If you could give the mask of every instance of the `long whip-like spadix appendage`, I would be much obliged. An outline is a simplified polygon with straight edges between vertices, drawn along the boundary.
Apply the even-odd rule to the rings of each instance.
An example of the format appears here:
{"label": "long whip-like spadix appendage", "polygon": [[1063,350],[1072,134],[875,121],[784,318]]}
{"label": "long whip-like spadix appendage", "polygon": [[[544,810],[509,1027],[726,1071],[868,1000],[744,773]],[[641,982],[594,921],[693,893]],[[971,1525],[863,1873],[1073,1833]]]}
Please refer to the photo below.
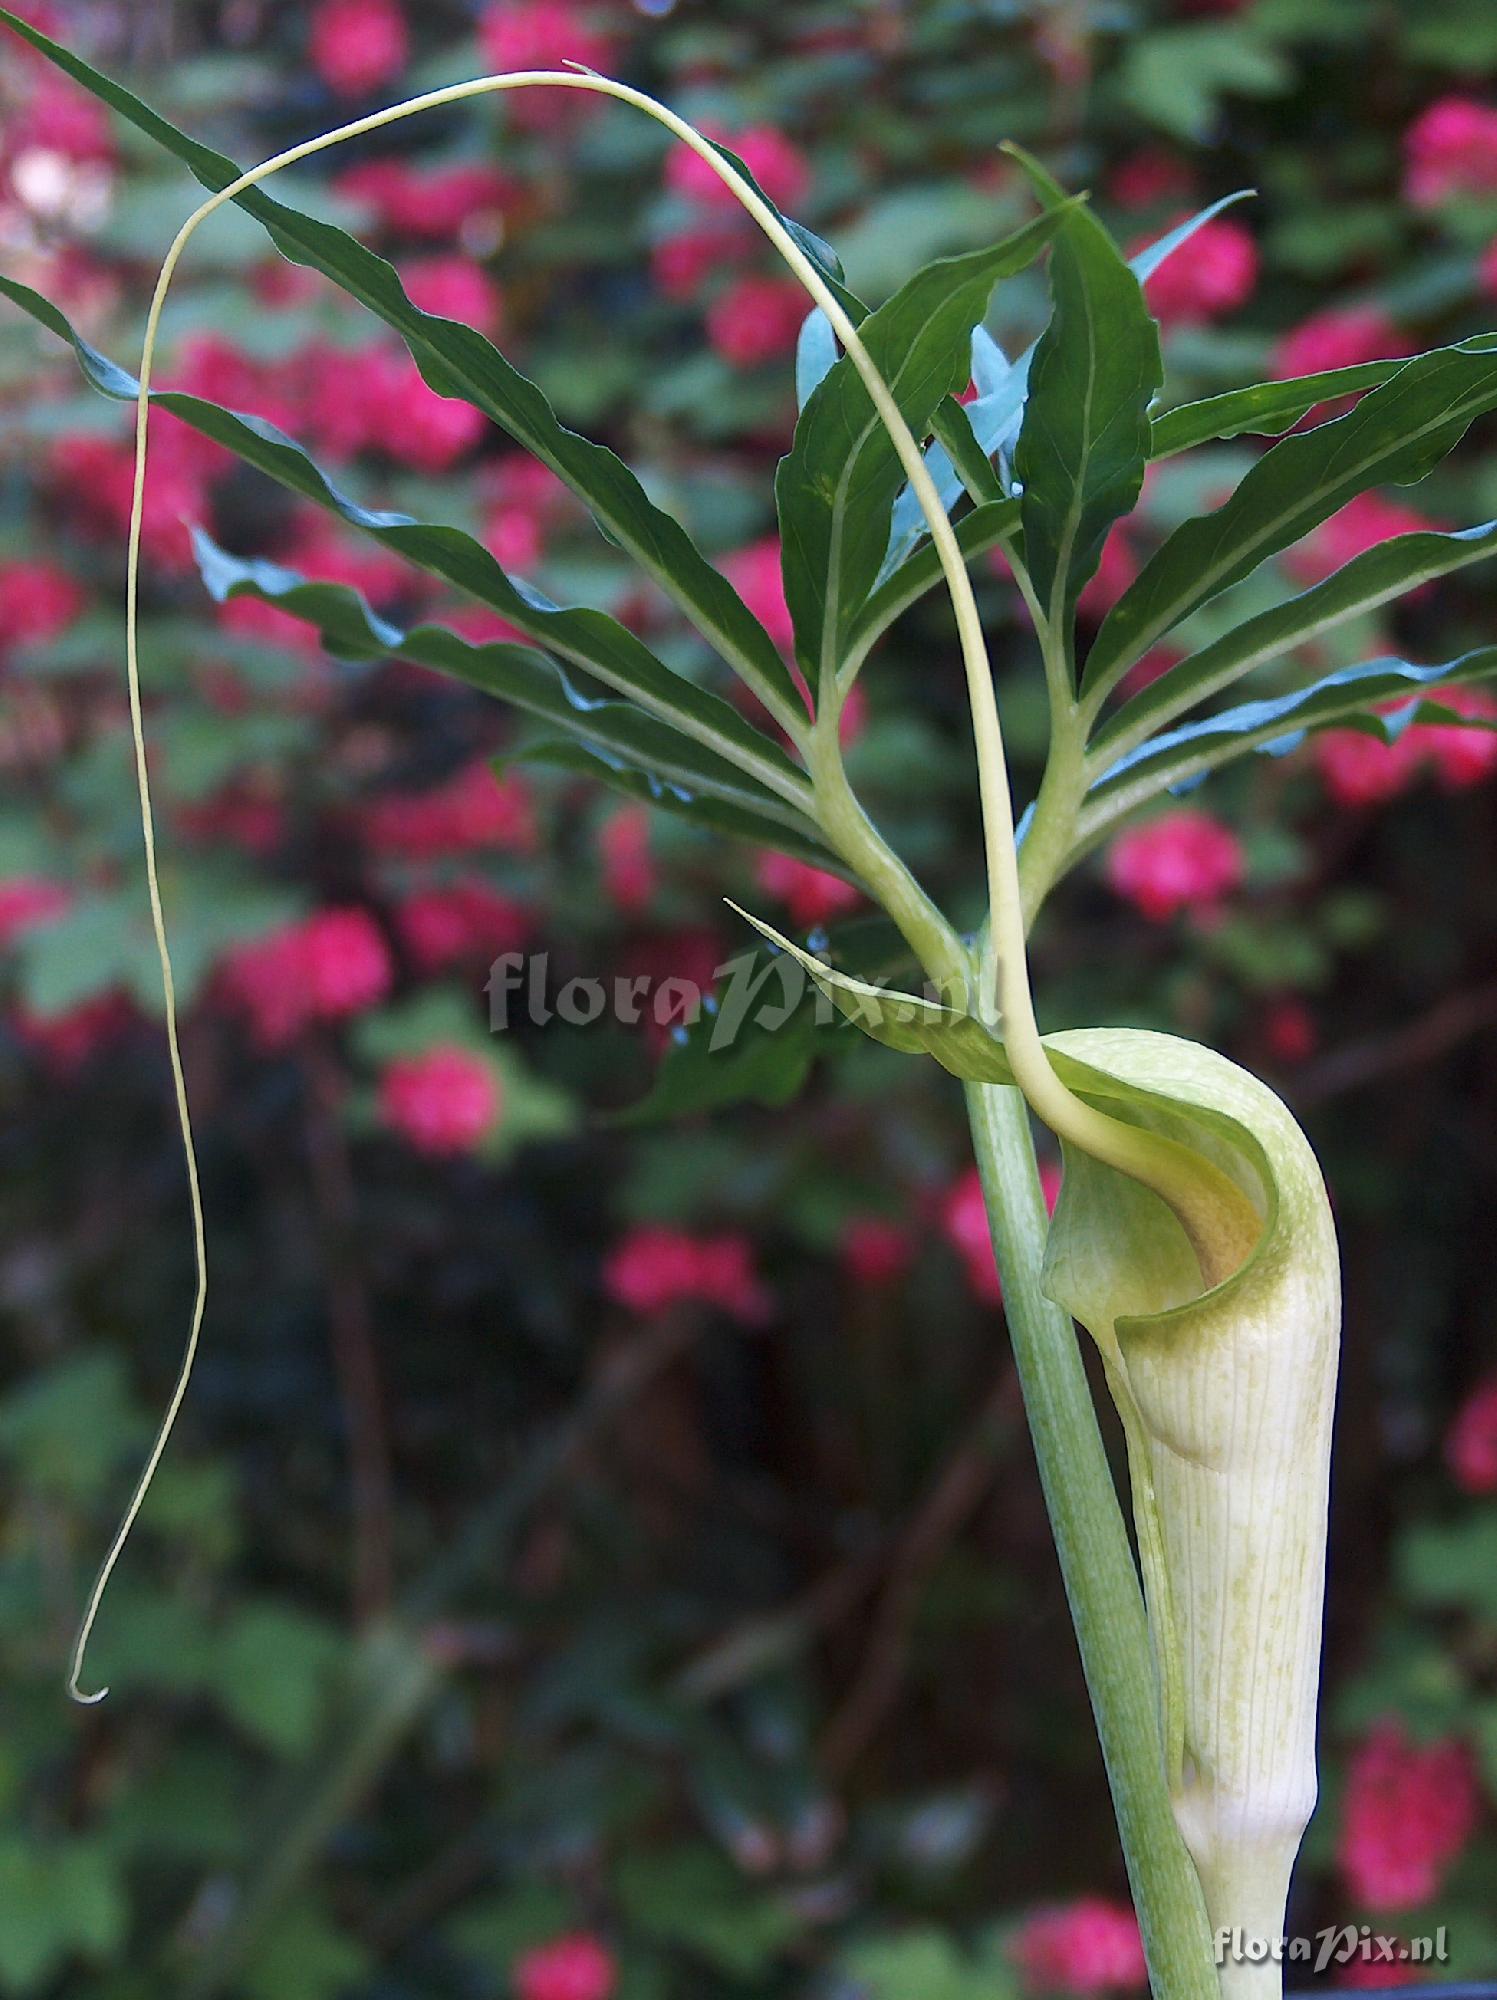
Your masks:
{"label": "long whip-like spadix appendage", "polygon": [[507,90],[539,86],[587,91],[642,109],[705,161],[751,216],[829,322],[856,368],[903,465],[929,528],[956,615],[974,720],[982,802],[998,1006],[1027,1096],[1052,1127],[1153,1184],[1163,1174],[1187,1203],[1198,1193],[1172,1161],[1139,1149],[1136,1133],[1082,1104],[1055,1078],[1039,1041],[1029,992],[1011,802],[990,665],[974,596],[956,537],[916,441],[847,312],[780,218],[707,138],[663,104],[630,86],[589,72],[571,69],[516,72],[473,79],[418,95],[285,150],[242,174],[200,205],[177,232],[160,269],[147,317],[136,409],[135,456],[126,587],[126,665],[139,806],[154,938],[160,966],[167,1042],[189,1189],[196,1286],[188,1339],[163,1420],[87,1600],[72,1654],[68,1689],[79,1702],[99,1701],[108,1688],[86,1695],[80,1686],[85,1654],[105,1592],[169,1441],[193,1372],[206,1308],[208,1267],[204,1209],[183,1060],[171,953],[162,900],[139,674],[138,597],[152,373],[162,313],[174,273],[193,233],[208,216],[290,165],[421,112]]}

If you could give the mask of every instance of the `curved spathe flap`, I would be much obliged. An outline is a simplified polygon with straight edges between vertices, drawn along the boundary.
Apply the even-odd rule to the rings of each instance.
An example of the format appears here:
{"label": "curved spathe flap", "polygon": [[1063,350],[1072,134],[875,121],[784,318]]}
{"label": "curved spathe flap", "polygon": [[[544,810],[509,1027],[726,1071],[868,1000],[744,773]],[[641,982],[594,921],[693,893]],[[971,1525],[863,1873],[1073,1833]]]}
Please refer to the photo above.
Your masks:
{"label": "curved spathe flap", "polygon": [[[1046,1261],[1052,1295],[1096,1335],[1103,1324],[1159,1318],[1244,1283],[1278,1228],[1279,1206],[1275,1153],[1261,1134],[1270,1129],[1308,1158],[1308,1149],[1288,1113],[1268,1089],[1218,1055],[1182,1039],[1142,1030],[1080,1030],[1044,1038],[1060,1081],[1088,1102],[1201,1158],[1204,1177],[1224,1177],[1246,1197],[1245,1213],[1259,1217],[1264,1228],[1226,1262],[1233,1275],[1213,1287],[1203,1286],[1199,1257],[1168,1204],[1135,1181],[1065,1147],[1066,1174]],[[729,905],[804,968],[845,1016],[873,1039],[900,1052],[930,1056],[963,1081],[1012,1085],[1014,1079],[1001,1040],[976,1016],[924,996],[894,991],[852,977],[807,951],[753,915]]]}
{"label": "curved spathe flap", "polygon": [[1065,1175],[1046,1250],[1045,1289],[1100,1340],[1109,1329],[1124,1337],[1152,1324],[1161,1332],[1208,1299],[1223,1307],[1252,1282],[1256,1269],[1283,1249],[1280,1156],[1286,1153],[1301,1173],[1309,1150],[1289,1114],[1266,1087],[1219,1055],[1181,1038],[1144,1030],[1093,1030],[1062,1033],[1045,1040],[1059,1075],[1076,1093],[1115,1117],[1183,1145],[1235,1185],[1261,1224],[1252,1246],[1220,1284],[1204,1286],[1195,1249],[1172,1209],[1152,1190],[1066,1145]]}

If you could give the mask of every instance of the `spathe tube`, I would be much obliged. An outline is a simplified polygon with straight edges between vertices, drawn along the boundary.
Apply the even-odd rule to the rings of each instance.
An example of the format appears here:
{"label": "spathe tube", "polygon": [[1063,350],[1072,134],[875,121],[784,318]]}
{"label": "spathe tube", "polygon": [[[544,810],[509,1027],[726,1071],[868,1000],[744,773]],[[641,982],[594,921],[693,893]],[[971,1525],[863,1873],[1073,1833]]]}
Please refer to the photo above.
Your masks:
{"label": "spathe tube", "polygon": [[[1151,1143],[1194,1161],[1222,1227],[1206,1246],[1157,1192],[1063,1139],[1065,1177],[1046,1246],[1044,1289],[1093,1336],[1124,1426],[1174,1814],[1200,1877],[1212,1930],[1274,1945],[1282,1935],[1290,1875],[1316,1796],[1315,1748],[1332,1427],[1340,1328],[1339,1258],[1329,1200],[1313,1151],[1287,1107],[1266,1085],[1218,1053],[1177,1037],[1143,1030],[1097,1028],[1046,1035],[1045,1054],[1067,1089]],[[966,1082],[1013,1082],[1004,1045],[970,1014],[922,995],[892,993],[838,972],[751,917],[757,928],[797,959],[850,1020],[890,1048],[931,1056]],[[1229,2000],[1274,2000],[1283,1972],[1271,1953],[1256,1963],[1225,1952],[1219,1973]]]}

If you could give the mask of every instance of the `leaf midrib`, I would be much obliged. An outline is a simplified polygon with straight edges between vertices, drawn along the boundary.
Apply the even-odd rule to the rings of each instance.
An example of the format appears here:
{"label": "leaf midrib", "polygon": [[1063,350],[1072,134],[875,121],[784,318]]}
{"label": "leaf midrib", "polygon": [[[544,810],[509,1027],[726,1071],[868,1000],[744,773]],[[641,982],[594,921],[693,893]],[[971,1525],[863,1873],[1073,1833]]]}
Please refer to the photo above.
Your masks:
{"label": "leaf midrib", "polygon": [[[1301,494],[1293,506],[1281,510],[1242,543],[1230,560],[1207,563],[1191,590],[1179,595],[1147,626],[1127,642],[1121,654],[1109,661],[1092,686],[1100,694],[1116,684],[1116,680],[1165,632],[1187,614],[1178,607],[1194,608],[1212,595],[1216,579],[1228,573],[1311,501]],[[1479,397],[1474,387],[1461,399],[1418,428],[1387,443],[1341,473],[1335,481],[1324,479],[1311,492],[1321,495],[1348,478],[1357,479],[1384,459],[1397,456],[1459,418],[1464,401]],[[1167,541],[1160,550],[1161,557],[1169,545]]]}

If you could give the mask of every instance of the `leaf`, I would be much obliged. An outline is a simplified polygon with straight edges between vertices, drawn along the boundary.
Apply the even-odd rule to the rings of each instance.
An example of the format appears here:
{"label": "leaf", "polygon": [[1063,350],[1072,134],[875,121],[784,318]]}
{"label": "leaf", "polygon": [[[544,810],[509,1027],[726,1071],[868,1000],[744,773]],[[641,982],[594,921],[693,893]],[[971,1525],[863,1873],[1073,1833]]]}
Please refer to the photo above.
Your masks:
{"label": "leaf", "polygon": [[1497,1518],[1475,1513],[1467,1519],[1448,1523],[1427,1523],[1404,1531],[1396,1547],[1396,1569],[1401,1596],[1413,1605],[1427,1607],[1458,1606],[1481,1617],[1497,1620]]}
{"label": "leaf", "polygon": [[1083,688],[1105,690],[1163,635],[1202,604],[1252,573],[1264,560],[1296,542],[1357,495],[1383,483],[1409,484],[1423,477],[1455,445],[1477,415],[1497,404],[1497,354],[1463,344],[1418,356],[1339,419],[1282,440],[1258,461],[1226,502],[1210,515],[1187,521],[1170,535],[1104,619],[1087,662]]}
{"label": "leaf", "polygon": [[258,1742],[286,1757],[305,1751],[314,1740],[325,1713],[333,1672],[341,1654],[338,1637],[330,1627],[284,1605],[269,1602],[238,1606],[219,1638],[217,1665],[211,1680],[217,1699],[229,1717]]}
{"label": "leaf", "polygon": [[1220,99],[1227,95],[1276,96],[1289,89],[1295,77],[1292,67],[1277,50],[1253,34],[1250,24],[1210,23],[1156,29],[1130,37],[1118,85],[1124,98],[1139,115],[1179,137],[1199,141],[1208,137],[1220,113]]}
{"label": "leaf", "polygon": [[204,580],[217,600],[250,595],[316,624],[330,649],[351,657],[403,659],[448,674],[577,737],[602,754],[613,753],[655,774],[663,783],[739,805],[794,837],[796,852],[809,848],[829,859],[812,822],[774,790],[756,780],[704,739],[714,734],[702,719],[712,713],[693,700],[691,716],[663,714],[606,698],[577,685],[546,655],[508,642],[474,643],[442,626],[427,624],[403,631],[377,616],[360,594],[346,585],[309,582],[278,564],[232,557],[199,530],[194,539]]}
{"label": "leaf", "polygon": [[[198,397],[160,390],[151,399],[296,492],[332,512],[406,558],[486,604],[519,629],[578,664],[746,770],[752,770],[782,795],[809,797],[809,791],[789,757],[722,699],[670,670],[622,623],[593,608],[557,605],[530,586],[512,580],[477,539],[455,528],[420,523],[405,515],[366,510],[344,494],[298,443],[262,419],[240,415]],[[105,394],[133,399],[139,384],[81,339],[64,317],[31,289],[0,278],[0,290],[71,344],[88,379]],[[207,537],[197,536],[199,564],[213,590],[221,553]],[[290,575],[274,565],[262,565],[264,578]]]}
{"label": "leaf", "polygon": [[[1084,208],[1072,210],[1058,236],[1051,261],[1052,317],[1030,366],[1028,397],[1015,454],[1015,474],[1021,487],[1025,561],[1041,601],[1057,620],[1068,625],[1078,593],[1096,568],[1107,532],[1115,521],[1132,510],[1141,487],[1149,443],[1148,408],[1163,379],[1158,329],[1148,312],[1141,285],[1096,217]],[[1037,163],[1015,151],[1039,197],[1054,213],[1063,193]]]}
{"label": "leaf", "polygon": [[454,1949],[477,1961],[497,1979],[507,1980],[515,1959],[530,1948],[547,1943],[575,1928],[577,1915],[574,1902],[564,1889],[537,1880],[469,1902],[446,1929]]}
{"label": "leaf", "polygon": [[[474,329],[423,311],[411,302],[394,267],[343,230],[251,187],[234,200],[264,225],[279,250],[293,262],[319,270],[402,335],[428,384],[440,394],[462,397],[480,410],[562,479],[583,501],[608,539],[625,551],[679,604],[703,637],[770,706],[797,715],[801,706],[793,682],[771,638],[675,519],[651,502],[635,475],[614,453],[562,425],[539,388],[516,370],[487,338]],[[232,160],[186,135],[120,85],[7,9],[0,8],[0,20],[187,167],[201,184],[216,193],[240,177]],[[795,230],[803,247],[820,263],[831,255],[809,232]]]}
{"label": "leaf", "polygon": [[[929,541],[878,584],[863,606],[848,637],[847,657],[852,661],[865,652],[898,616],[942,581],[941,561],[933,545]],[[1014,499],[1000,499],[977,507],[953,524],[959,547],[969,561],[1010,539],[1020,526],[1020,503]]]}
{"label": "leaf", "polygon": [[123,1367],[116,1354],[85,1351],[48,1369],[25,1376],[0,1403],[0,1459],[18,1476],[21,1486],[41,1499],[83,1502],[102,1491],[122,1456],[137,1449],[143,1425],[130,1397]]}
{"label": "leaf", "polygon": [[[1441,665],[1422,667],[1388,657],[1339,671],[1284,696],[1235,706],[1148,741],[1118,763],[1101,783],[1093,787],[1077,822],[1077,847],[1090,845],[1129,812],[1161,792],[1188,784],[1247,752],[1263,750],[1282,755],[1295,748],[1306,734],[1335,727],[1358,726],[1389,741],[1413,722],[1431,721],[1476,727],[1495,726],[1438,704],[1441,689],[1481,682],[1497,676],[1497,647],[1486,647]],[[1377,712],[1394,701],[1405,704],[1387,719]]]}
{"label": "leaf", "polygon": [[795,383],[798,410],[803,409],[816,389],[835,364],[839,356],[839,350],[831,324],[822,310],[816,306],[803,321],[797,341],[795,364]]}
{"label": "leaf", "polygon": [[728,906],[801,966],[847,1018],[871,1038],[900,1053],[930,1055],[951,1074],[967,1081],[1010,1083],[1013,1077],[1001,1044],[974,1016],[920,995],[896,991],[844,972],[794,943],[760,919],[730,902]]}
{"label": "leaf", "polygon": [[258,1933],[238,1983],[248,2000],[338,2000],[365,1985],[372,1963],[364,1947],[336,1927],[317,1901],[303,1896],[276,1912],[265,1931]]}
{"label": "leaf", "polygon": [[[1020,427],[1036,342],[1011,363],[981,324],[973,330],[972,376],[980,394],[964,410],[979,450],[990,460],[998,453],[1009,454]],[[1129,260],[1129,267],[1141,282],[1186,244],[1202,225],[1253,191],[1239,190],[1222,198],[1189,217]],[[890,544],[880,575],[881,583],[928,532],[923,514],[910,487],[904,487],[895,504]],[[926,464],[948,513],[963,490],[963,482],[945,448],[939,442],[926,452]]]}
{"label": "leaf", "polygon": [[130,1909],[114,1858],[99,1844],[78,1839],[42,1843],[17,1837],[0,1842],[0,1986],[8,1994],[23,1995],[42,1989],[77,1954],[98,1961],[112,1957],[123,1945]]}
{"label": "leaf", "polygon": [[693,786],[588,740],[558,741],[543,739],[526,743],[503,762],[520,761],[542,764],[588,777],[631,798],[692,822],[701,830],[774,848],[854,880],[845,863],[822,844],[813,828],[801,833],[791,817],[772,817],[762,806],[725,796],[707,786]]}
{"label": "leaf", "polygon": [[932,419],[932,428],[963,486],[975,504],[982,505],[1003,500],[1004,494],[998,475],[978,442],[966,409],[954,396],[947,396],[938,407]]}
{"label": "leaf", "polygon": [[1005,2000],[1016,1989],[1006,1961],[996,1950],[976,1961],[960,1951],[948,1936],[936,1930],[916,1930],[861,1943],[847,1951],[844,1969],[855,1982],[859,2000]]}
{"label": "leaf", "polygon": [[736,957],[719,970],[727,978],[723,989],[705,997],[698,1020],[674,1029],[647,1096],[609,1122],[624,1127],[717,1111],[747,1102],[778,1108],[796,1097],[805,1084],[823,1036],[814,1005],[807,1005],[806,985],[793,958],[752,950]]}
{"label": "leaf", "polygon": [[1129,267],[1143,285],[1172,256],[1187,244],[1202,227],[1229,208],[1254,196],[1256,190],[1246,188],[1236,190],[1214,201],[1188,217],[1129,259]]}
{"label": "leaf", "polygon": [[1229,439],[1243,434],[1281,435],[1322,402],[1383,385],[1408,364],[1405,356],[1244,387],[1180,406],[1153,419],[1149,456],[1154,460],[1172,456],[1205,442]]}
{"label": "leaf", "polygon": [[791,1904],[772,1889],[749,1885],[726,1859],[704,1844],[656,1852],[641,1851],[625,1856],[616,1867],[614,1889],[629,1926],[660,1943],[677,1946],[726,1975],[740,1980],[764,1976],[801,1926]]}
{"label": "leaf", "polygon": [[[795,628],[797,655],[813,686],[838,666],[852,622],[877,577],[889,539],[891,507],[902,478],[900,460],[850,357],[844,356],[820,383],[800,417],[790,451],[780,464],[776,480],[786,592]],[[999,279],[1025,267],[1060,226],[1060,213],[1038,218],[995,246],[928,264],[861,325],[862,340],[914,435],[926,433],[942,400],[968,380],[971,333]]]}
{"label": "leaf", "polygon": [[1256,666],[1309,641],[1337,625],[1396,599],[1416,586],[1486,557],[1497,548],[1497,521],[1457,532],[1420,531],[1392,538],[1363,553],[1312,588],[1244,622],[1198,652],[1177,663],[1126,704],[1098,736],[1090,756],[1100,769],[1108,768],[1112,745],[1133,746],[1144,738],[1160,718],[1171,718],[1234,682]]}

